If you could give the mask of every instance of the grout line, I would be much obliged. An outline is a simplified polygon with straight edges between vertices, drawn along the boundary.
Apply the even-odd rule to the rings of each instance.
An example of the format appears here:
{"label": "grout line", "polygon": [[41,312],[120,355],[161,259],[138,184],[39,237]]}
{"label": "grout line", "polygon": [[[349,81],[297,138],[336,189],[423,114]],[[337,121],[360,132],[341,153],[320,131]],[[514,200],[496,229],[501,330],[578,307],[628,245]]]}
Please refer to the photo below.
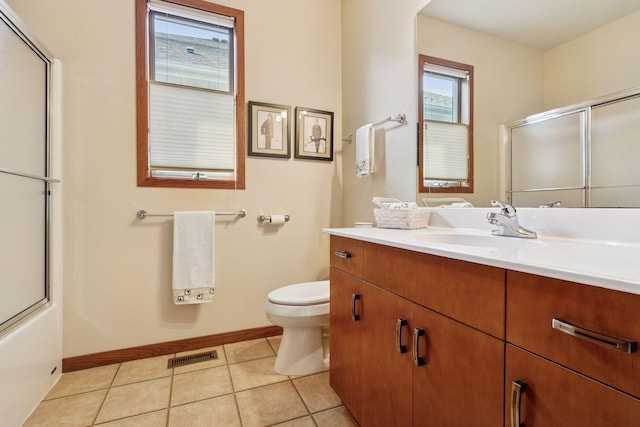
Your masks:
{"label": "grout line", "polygon": [[[194,403],[198,403],[209,400],[213,400],[222,397],[231,395],[236,393],[231,392],[229,393],[224,393],[219,395],[206,397],[197,399],[192,401],[185,402],[170,406],[173,408],[176,408],[189,405]],[[154,411],[156,410],[152,411],[150,412],[156,412]]]}
{"label": "grout line", "polygon": [[294,381],[290,377],[290,381],[292,386],[296,393],[299,397],[306,409],[307,409],[308,413],[307,415],[311,416],[312,412],[309,406],[305,400],[300,392],[295,385]]}
{"label": "grout line", "polygon": [[135,414],[109,420],[104,421],[98,424],[93,424],[90,426],[98,427],[113,423],[113,422],[117,422],[137,417],[155,413],[157,412],[168,411],[168,408],[164,408],[160,409],[157,409],[145,412]]}
{"label": "grout line", "polygon": [[227,365],[236,365],[249,362],[255,361],[263,359],[271,358],[275,358],[277,356],[273,355],[269,355],[267,356],[261,356],[250,359],[234,362],[231,363],[227,362]]}
{"label": "grout line", "polygon": [[95,425],[97,419],[105,404],[110,392],[114,382],[121,368],[122,364],[123,363],[119,363],[115,373],[114,373],[113,377],[110,382],[106,392],[104,398],[97,411],[91,423],[91,426]]}
{"label": "grout line", "polygon": [[[276,349],[274,344],[273,344],[269,338],[264,338],[268,341],[267,342],[276,356],[277,356],[278,349]],[[281,341],[281,336],[279,336],[280,338]],[[272,337],[270,338],[274,338],[276,337]]]}
{"label": "grout line", "polygon": [[[174,379],[176,374],[175,371],[175,367],[171,367],[171,375],[169,393],[168,403],[167,410],[167,414],[165,422],[165,427],[169,427],[169,423],[171,415],[172,402],[173,392]],[[173,357],[176,357],[177,353],[173,353]]]}
{"label": "grout line", "polygon": [[224,353],[225,360],[225,364],[231,385],[232,391],[233,396],[235,404],[236,412],[241,427],[245,426],[244,425],[241,412],[239,407],[239,403],[237,397],[237,393],[236,389],[231,372],[229,367],[230,365],[226,349],[223,344],[222,349]]}

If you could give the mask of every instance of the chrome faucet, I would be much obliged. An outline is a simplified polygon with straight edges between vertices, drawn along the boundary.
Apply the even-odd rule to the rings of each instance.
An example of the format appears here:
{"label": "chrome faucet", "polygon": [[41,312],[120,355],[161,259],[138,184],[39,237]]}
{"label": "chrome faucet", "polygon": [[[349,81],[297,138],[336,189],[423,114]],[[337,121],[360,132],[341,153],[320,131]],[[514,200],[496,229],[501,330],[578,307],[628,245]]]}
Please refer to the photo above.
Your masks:
{"label": "chrome faucet", "polygon": [[492,206],[500,207],[500,212],[498,213],[491,212],[487,214],[487,220],[492,224],[497,226],[497,229],[492,231],[492,235],[525,238],[537,238],[537,234],[520,226],[516,212],[516,209],[512,206],[504,202],[493,200],[491,202]]}
{"label": "chrome faucet", "polygon": [[561,206],[561,201],[550,201],[539,206],[539,208],[551,208]]}

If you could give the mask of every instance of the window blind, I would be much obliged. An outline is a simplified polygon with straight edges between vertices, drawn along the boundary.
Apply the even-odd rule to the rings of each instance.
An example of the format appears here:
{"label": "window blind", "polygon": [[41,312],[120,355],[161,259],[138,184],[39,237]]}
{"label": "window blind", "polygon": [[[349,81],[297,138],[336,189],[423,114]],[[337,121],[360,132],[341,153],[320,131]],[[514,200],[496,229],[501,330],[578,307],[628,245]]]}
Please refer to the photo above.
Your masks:
{"label": "window blind", "polygon": [[467,79],[470,73],[466,70],[449,67],[430,63],[426,63],[424,66],[424,72],[456,77],[457,78]]}
{"label": "window blind", "polygon": [[152,83],[149,85],[149,152],[150,166],[152,170],[182,168],[208,171],[217,170],[229,171],[232,176],[235,168],[235,99],[231,94]]}
{"label": "window blind", "polygon": [[468,127],[464,125],[448,123],[425,121],[424,128],[425,142],[423,152],[424,175],[425,179],[458,180],[468,180]]}
{"label": "window blind", "polygon": [[196,21],[204,22],[229,28],[234,28],[235,22],[235,18],[203,11],[189,7],[186,7],[175,4],[157,0],[150,0],[148,3],[148,8],[153,11],[186,18]]}

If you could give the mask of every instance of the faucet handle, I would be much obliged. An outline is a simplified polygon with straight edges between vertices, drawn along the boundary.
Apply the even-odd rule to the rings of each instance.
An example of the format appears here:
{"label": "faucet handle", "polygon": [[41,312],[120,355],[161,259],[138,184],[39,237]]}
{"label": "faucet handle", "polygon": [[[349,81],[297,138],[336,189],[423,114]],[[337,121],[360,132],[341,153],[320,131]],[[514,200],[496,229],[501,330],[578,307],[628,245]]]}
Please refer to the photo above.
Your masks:
{"label": "faucet handle", "polygon": [[496,200],[492,200],[491,205],[496,207],[500,207],[501,211],[501,214],[511,218],[512,217],[516,216],[516,210],[513,206],[501,201]]}
{"label": "faucet handle", "polygon": [[550,201],[539,206],[539,208],[551,208],[556,207],[561,205],[561,201]]}

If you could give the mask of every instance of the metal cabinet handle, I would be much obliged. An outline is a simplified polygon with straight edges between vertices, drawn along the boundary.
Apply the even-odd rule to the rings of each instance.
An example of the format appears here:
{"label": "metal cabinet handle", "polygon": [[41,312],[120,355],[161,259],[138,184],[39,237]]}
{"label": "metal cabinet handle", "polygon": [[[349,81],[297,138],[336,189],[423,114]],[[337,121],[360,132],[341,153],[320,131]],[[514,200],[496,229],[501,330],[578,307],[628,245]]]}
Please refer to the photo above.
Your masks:
{"label": "metal cabinet handle", "polygon": [[337,257],[345,259],[351,258],[352,256],[351,254],[344,250],[336,250],[334,253]]}
{"label": "metal cabinet handle", "polygon": [[526,391],[527,385],[523,380],[517,380],[512,382],[511,401],[511,415],[510,419],[511,423],[511,427],[523,427],[526,425],[520,421],[521,417],[520,411],[521,407],[521,400],[522,394]]}
{"label": "metal cabinet handle", "polygon": [[580,339],[613,349],[621,351],[626,353],[631,354],[637,351],[638,347],[637,341],[607,336],[599,333],[575,326],[567,322],[557,318],[552,319],[552,328]]}
{"label": "metal cabinet handle", "polygon": [[419,356],[418,355],[418,347],[419,337],[425,335],[424,328],[414,328],[413,339],[413,361],[415,366],[424,366],[424,358]]}
{"label": "metal cabinet handle", "polygon": [[352,319],[354,322],[360,320],[360,315],[356,313],[356,301],[361,299],[359,294],[352,294],[351,303],[351,307]]}
{"label": "metal cabinet handle", "polygon": [[401,354],[406,353],[406,346],[402,344],[402,328],[407,325],[407,320],[404,318],[399,318],[397,319],[396,328],[396,347],[397,351]]}

